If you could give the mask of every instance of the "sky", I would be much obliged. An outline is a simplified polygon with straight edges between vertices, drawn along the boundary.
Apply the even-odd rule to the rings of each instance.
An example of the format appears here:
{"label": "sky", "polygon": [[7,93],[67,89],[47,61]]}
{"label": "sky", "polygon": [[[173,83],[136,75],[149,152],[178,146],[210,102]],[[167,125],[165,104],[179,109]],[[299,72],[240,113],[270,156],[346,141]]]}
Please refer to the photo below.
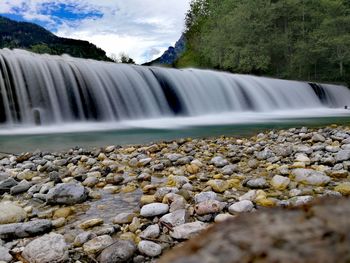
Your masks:
{"label": "sky", "polygon": [[189,7],[190,0],[0,0],[0,14],[18,21],[25,21],[37,23],[59,36],[63,37],[87,40],[106,51],[108,57],[113,54],[117,56],[122,52],[126,53],[138,63],[146,62],[158,57],[170,46],[173,46],[180,37],[184,27],[184,21],[185,15]]}

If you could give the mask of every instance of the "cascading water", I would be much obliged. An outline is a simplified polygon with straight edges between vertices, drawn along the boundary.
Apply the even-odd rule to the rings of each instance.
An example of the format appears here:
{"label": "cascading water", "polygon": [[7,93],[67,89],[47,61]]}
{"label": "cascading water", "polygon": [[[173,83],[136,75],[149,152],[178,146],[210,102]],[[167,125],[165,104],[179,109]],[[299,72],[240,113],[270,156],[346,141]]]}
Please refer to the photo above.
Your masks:
{"label": "cascading water", "polygon": [[65,55],[61,56],[39,55],[21,50],[14,50],[2,49],[0,53],[0,125],[7,128],[13,126],[20,127],[37,125],[62,124],[91,121],[111,122],[116,123],[131,120],[145,120],[149,119],[182,117],[186,116],[191,117],[207,115],[217,115],[230,113],[234,116],[246,112],[264,113],[284,110],[288,111],[318,108],[341,108],[350,103],[350,91],[344,86],[311,84],[299,82],[225,73],[207,70],[188,69],[182,70],[128,65],[73,58]]}

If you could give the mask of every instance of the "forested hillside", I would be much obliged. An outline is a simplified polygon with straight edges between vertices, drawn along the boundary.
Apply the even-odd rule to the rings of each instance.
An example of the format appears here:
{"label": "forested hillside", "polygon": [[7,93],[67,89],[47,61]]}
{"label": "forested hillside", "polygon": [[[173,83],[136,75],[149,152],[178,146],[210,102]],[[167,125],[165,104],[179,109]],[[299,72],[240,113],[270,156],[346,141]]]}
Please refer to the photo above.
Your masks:
{"label": "forested hillside", "polygon": [[341,82],[350,83],[350,0],[344,0],[207,0],[193,0],[186,18],[186,30],[187,48],[184,54],[177,62],[177,66],[195,66],[213,68],[241,73],[250,73],[260,75],[268,75],[283,78],[309,80]]}
{"label": "forested hillside", "polygon": [[26,49],[38,53],[46,53],[55,55],[68,54],[75,57],[90,58],[100,60],[110,60],[106,55],[105,51],[86,41],[58,37],[45,29],[35,24],[24,22],[17,22],[0,16],[0,48],[17,48]]}

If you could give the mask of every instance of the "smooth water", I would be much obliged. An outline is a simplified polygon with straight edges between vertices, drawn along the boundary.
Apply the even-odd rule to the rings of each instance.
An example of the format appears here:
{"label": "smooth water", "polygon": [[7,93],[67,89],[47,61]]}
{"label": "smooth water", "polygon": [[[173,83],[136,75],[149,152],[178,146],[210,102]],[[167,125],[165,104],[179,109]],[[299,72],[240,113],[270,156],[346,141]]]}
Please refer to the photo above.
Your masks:
{"label": "smooth water", "polygon": [[11,152],[40,149],[64,149],[77,145],[89,147],[110,144],[141,143],[153,140],[170,139],[186,136],[206,136],[224,134],[239,134],[235,131],[241,127],[250,131],[265,125],[269,126],[279,124],[314,122],[321,119],[331,123],[336,119],[347,120],[350,112],[343,107],[350,104],[350,90],[343,86],[291,81],[205,70],[189,69],[182,70],[119,64],[74,58],[67,56],[40,55],[21,50],[2,49],[0,53],[0,151]]}

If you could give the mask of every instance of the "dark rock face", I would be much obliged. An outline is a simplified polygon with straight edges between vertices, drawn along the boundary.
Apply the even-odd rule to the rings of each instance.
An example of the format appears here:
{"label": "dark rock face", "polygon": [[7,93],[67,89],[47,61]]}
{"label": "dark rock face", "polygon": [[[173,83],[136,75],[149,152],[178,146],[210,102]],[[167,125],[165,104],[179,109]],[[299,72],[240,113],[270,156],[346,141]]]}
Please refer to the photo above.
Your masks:
{"label": "dark rock face", "polygon": [[243,215],[231,220],[217,224],[197,237],[171,251],[160,259],[160,263],[171,262],[180,263],[248,262],[349,262],[350,258],[350,223],[349,219],[350,213],[350,199],[332,199],[330,200],[322,200],[311,206],[291,210],[275,209],[247,215]]}
{"label": "dark rock face", "polygon": [[182,35],[178,41],[176,43],[174,47],[169,47],[168,50],[165,51],[162,56],[150,62],[143,64],[147,66],[154,65],[172,65],[179,57],[185,50],[186,41],[184,35]]}

